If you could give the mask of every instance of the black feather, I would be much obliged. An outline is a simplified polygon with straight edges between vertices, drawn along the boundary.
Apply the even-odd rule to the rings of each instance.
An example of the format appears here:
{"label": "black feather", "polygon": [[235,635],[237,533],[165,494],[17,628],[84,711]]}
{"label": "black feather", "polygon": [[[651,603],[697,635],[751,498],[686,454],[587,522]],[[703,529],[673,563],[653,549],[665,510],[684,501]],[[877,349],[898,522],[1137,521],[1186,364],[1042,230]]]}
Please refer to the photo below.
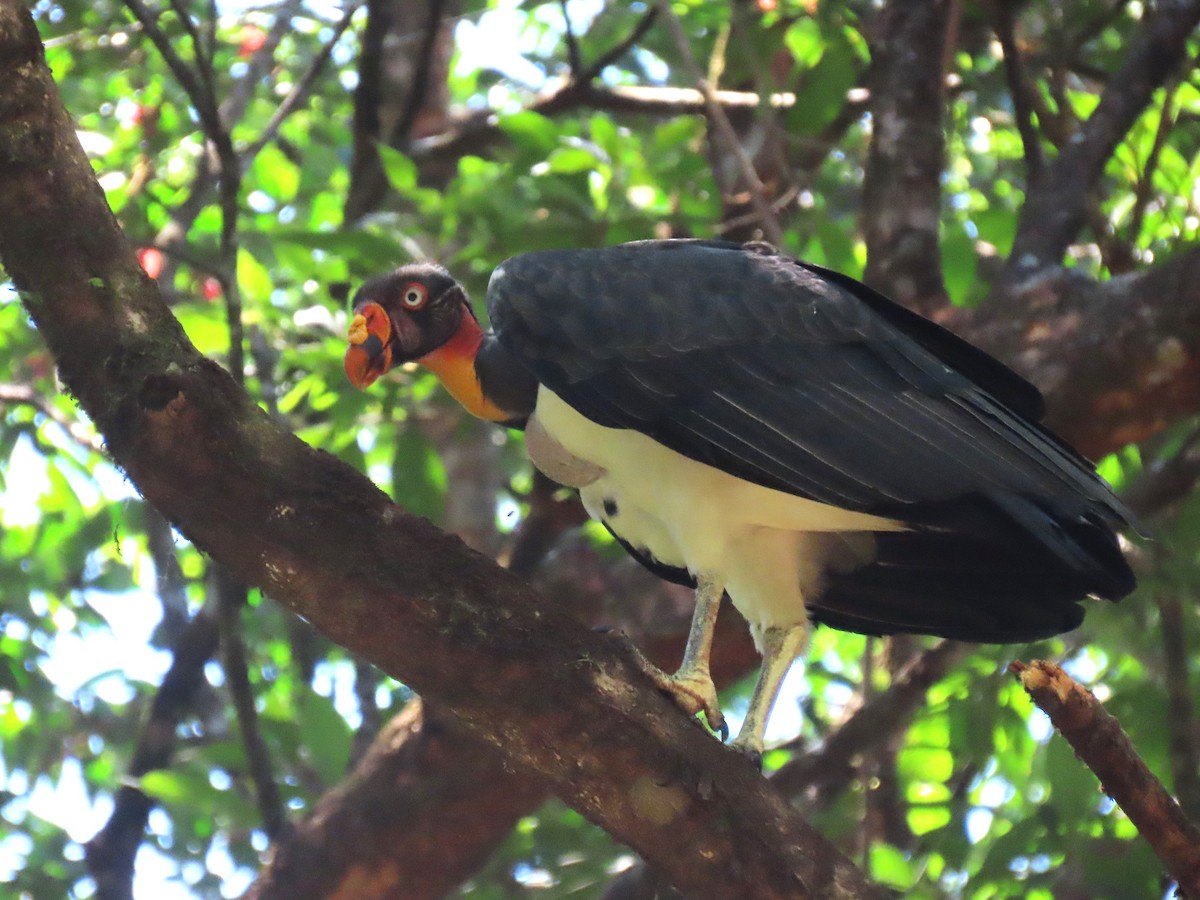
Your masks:
{"label": "black feather", "polygon": [[[758,484],[834,506],[903,520],[915,530],[881,537],[884,552],[874,565],[835,579],[810,605],[818,619],[855,630],[928,632],[984,640],[1013,640],[1072,627],[1080,615],[1077,601],[1089,592],[1115,600],[1132,589],[1133,580],[1113,533],[1134,519],[1080,455],[1037,422],[1045,406],[1035,388],[988,355],[846,276],[792,260],[758,246],[699,241],[641,242],[602,250],[550,251],[513,258],[497,269],[487,294],[491,318],[500,342],[541,382],[587,418],[607,427],[636,429],[678,453]],[[920,551],[926,563],[903,568],[901,554]]]}

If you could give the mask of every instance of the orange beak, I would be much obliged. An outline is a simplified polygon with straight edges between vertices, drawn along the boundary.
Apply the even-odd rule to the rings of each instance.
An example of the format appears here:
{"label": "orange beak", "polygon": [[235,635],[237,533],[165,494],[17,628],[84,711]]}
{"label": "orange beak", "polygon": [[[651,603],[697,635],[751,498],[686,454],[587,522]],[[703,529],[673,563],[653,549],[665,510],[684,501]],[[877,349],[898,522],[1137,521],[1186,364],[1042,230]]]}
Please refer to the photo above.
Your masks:
{"label": "orange beak", "polygon": [[391,334],[391,321],[385,310],[378,303],[366,303],[356,310],[348,334],[349,346],[344,359],[344,368],[351,383],[360,389],[366,389],[379,377],[390,369],[392,362],[392,352],[389,342]]}

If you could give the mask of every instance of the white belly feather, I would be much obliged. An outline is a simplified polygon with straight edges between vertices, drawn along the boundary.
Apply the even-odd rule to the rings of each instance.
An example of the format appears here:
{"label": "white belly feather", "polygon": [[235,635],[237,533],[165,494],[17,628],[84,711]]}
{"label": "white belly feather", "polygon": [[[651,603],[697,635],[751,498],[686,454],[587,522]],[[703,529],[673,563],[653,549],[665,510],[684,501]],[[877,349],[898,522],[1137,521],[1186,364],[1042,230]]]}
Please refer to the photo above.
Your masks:
{"label": "white belly feather", "polygon": [[760,627],[798,624],[805,620],[804,599],[819,593],[825,570],[848,570],[870,562],[875,551],[871,531],[903,530],[903,524],[884,518],[840,509],[750,483],[678,454],[639,432],[605,427],[588,420],[543,386],[539,389],[535,417],[545,433],[569,455],[604,470],[602,475],[580,489],[582,501],[592,517],[604,520],[623,539],[663,563],[710,575],[725,586],[734,604],[757,632]]}

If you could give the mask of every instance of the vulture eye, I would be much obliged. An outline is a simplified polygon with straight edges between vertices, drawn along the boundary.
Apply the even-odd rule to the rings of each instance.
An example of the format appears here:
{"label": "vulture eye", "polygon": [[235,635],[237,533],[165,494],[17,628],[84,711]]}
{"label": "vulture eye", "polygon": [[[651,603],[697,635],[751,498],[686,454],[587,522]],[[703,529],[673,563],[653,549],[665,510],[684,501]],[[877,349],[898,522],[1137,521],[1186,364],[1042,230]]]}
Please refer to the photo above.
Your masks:
{"label": "vulture eye", "polygon": [[420,310],[426,303],[428,294],[425,286],[417,282],[413,282],[405,286],[402,296],[402,302],[405,307],[410,310]]}

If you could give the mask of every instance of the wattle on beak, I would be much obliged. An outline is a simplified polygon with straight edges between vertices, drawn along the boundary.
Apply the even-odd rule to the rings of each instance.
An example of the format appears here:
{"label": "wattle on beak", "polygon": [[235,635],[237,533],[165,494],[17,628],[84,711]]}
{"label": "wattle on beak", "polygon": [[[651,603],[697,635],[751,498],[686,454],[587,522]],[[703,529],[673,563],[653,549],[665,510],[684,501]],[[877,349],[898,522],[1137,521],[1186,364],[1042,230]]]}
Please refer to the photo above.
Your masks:
{"label": "wattle on beak", "polygon": [[391,330],[390,318],[382,307],[373,303],[368,303],[356,310],[348,332],[349,347],[344,357],[344,367],[348,378],[353,385],[360,389],[366,389],[379,377],[389,370],[392,364],[392,352],[389,342]]}

